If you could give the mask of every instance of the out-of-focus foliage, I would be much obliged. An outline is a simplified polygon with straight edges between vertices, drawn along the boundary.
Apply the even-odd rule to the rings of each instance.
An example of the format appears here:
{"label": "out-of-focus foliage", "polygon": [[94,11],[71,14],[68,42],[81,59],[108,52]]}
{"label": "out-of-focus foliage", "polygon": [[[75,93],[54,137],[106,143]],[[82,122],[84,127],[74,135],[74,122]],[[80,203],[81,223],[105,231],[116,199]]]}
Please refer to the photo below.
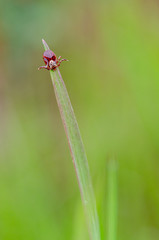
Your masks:
{"label": "out-of-focus foliage", "polygon": [[107,159],[114,155],[118,162],[118,239],[127,240],[159,240],[159,148],[159,22],[159,6],[157,1],[118,0],[106,1],[72,1],[38,1],[2,0],[0,4],[0,50],[1,54],[0,63],[0,240],[31,240],[70,239],[75,240],[88,239],[83,210],[74,170],[48,72],[44,70],[37,71],[38,66],[42,65],[43,48],[41,42],[41,38],[45,39],[56,54],[69,59],[68,63],[62,63],[60,69],[66,84],[79,124],[88,157],[96,195],[103,240],[106,234],[107,170]]}

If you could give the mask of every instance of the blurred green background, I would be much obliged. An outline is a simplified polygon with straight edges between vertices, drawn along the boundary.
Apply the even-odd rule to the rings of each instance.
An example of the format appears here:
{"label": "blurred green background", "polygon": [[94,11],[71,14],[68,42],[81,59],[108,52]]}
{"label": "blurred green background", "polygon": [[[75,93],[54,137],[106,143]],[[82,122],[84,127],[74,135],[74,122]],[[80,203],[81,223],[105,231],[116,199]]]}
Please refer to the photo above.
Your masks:
{"label": "blurred green background", "polygon": [[87,0],[50,1],[1,0],[0,7],[0,135],[0,240],[48,240],[53,239],[84,240],[88,239],[86,223],[77,182],[64,131],[57,106],[49,73],[45,70],[38,71],[37,68],[43,64],[42,55],[44,50],[40,39],[44,38],[56,55],[61,56],[71,61],[61,64],[60,70],[67,87],[78,121],[88,157],[96,197],[101,229],[102,240],[106,239],[107,229],[106,225],[107,211],[107,160],[113,156],[118,162],[118,240],[159,240],[159,109],[159,8],[158,1],[152,0],[106,0],[91,1]]}

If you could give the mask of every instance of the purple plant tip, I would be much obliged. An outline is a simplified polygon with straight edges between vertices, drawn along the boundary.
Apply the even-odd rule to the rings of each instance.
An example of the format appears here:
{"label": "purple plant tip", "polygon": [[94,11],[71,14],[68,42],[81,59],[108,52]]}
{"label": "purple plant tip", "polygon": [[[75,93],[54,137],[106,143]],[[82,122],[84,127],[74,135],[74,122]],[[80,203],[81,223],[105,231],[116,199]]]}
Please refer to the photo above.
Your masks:
{"label": "purple plant tip", "polygon": [[49,46],[48,45],[45,41],[46,40],[42,39],[42,42],[44,46],[45,50],[49,50]]}

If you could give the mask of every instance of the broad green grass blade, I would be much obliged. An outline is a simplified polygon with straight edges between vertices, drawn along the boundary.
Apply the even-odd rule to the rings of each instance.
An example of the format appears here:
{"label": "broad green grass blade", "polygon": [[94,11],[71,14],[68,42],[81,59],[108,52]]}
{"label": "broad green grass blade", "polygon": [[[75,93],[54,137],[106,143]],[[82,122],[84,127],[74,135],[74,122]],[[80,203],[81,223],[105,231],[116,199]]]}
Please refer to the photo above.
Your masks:
{"label": "broad green grass blade", "polygon": [[116,240],[117,238],[117,165],[115,161],[114,160],[110,160],[108,163],[108,211],[107,228],[107,240]]}
{"label": "broad green grass blade", "polygon": [[[83,143],[81,137],[76,118],[71,104],[67,90],[59,70],[58,67],[56,71],[50,71],[50,73],[55,93],[62,120],[67,137],[72,158],[76,173],[80,189],[82,199],[84,206],[89,229],[90,239],[93,240],[100,240],[99,222],[96,207],[96,203],[93,190],[87,159]],[[48,45],[42,40],[45,50],[49,49]]]}

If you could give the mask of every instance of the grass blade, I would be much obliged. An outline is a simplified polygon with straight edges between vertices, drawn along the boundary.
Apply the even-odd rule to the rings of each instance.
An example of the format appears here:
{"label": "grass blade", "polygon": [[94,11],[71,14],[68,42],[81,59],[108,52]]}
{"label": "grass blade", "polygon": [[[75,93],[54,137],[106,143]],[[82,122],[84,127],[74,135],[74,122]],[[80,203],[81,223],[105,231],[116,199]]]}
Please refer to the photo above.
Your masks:
{"label": "grass blade", "polygon": [[117,166],[115,161],[114,160],[110,160],[108,163],[108,212],[107,229],[107,240],[116,240],[117,238]]}
{"label": "grass blade", "polygon": [[[50,73],[55,93],[58,105],[63,123],[67,138],[72,158],[76,173],[80,190],[83,203],[88,224],[89,232],[91,240],[100,240],[99,222],[96,207],[96,203],[93,190],[87,159],[80,133],[76,119],[69,97],[67,90],[59,70],[58,67],[56,71],[50,71]],[[49,48],[45,41],[42,40],[45,50],[48,50]]]}

